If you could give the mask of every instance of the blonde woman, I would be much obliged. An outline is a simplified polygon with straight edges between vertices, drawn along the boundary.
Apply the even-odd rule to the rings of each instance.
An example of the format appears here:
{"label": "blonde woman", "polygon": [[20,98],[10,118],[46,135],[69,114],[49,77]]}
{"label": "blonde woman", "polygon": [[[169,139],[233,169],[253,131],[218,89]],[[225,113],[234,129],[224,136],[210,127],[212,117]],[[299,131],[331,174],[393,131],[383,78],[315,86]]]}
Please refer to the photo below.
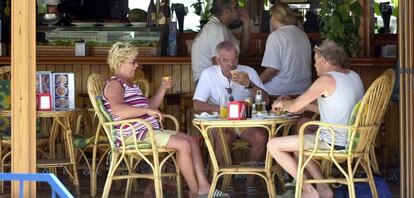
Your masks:
{"label": "blonde woman", "polygon": [[295,13],[291,10],[287,4],[282,2],[276,4],[269,10],[271,17],[270,21],[272,28],[272,32],[269,36],[266,42],[266,46],[261,66],[265,68],[260,77],[269,95],[295,95],[302,94],[311,84],[311,67],[312,62],[310,41],[305,33],[295,25],[296,21]]}
{"label": "blonde woman", "polygon": [[[208,181],[204,172],[204,167],[199,144],[196,138],[190,136],[184,133],[167,130],[160,130],[160,126],[155,117],[163,118],[158,108],[164,97],[167,89],[171,88],[173,84],[173,79],[163,80],[159,88],[152,98],[146,98],[138,86],[132,83],[135,76],[135,71],[139,68],[138,56],[138,50],[128,43],[116,42],[109,51],[107,60],[110,68],[115,74],[106,83],[104,89],[103,98],[104,104],[108,112],[114,120],[121,120],[131,118],[139,118],[144,119],[150,123],[155,130],[155,135],[158,146],[163,146],[177,151],[177,160],[183,176],[189,188],[189,197],[196,197],[207,194],[210,188],[210,184]],[[136,133],[132,135],[132,130],[124,132],[122,135],[128,140],[128,137],[136,136],[138,140],[151,142],[147,136],[147,128],[141,124],[137,123],[134,125]],[[223,196],[224,194],[216,190],[215,196]],[[117,144],[120,144],[119,138],[122,134],[117,134]]]}

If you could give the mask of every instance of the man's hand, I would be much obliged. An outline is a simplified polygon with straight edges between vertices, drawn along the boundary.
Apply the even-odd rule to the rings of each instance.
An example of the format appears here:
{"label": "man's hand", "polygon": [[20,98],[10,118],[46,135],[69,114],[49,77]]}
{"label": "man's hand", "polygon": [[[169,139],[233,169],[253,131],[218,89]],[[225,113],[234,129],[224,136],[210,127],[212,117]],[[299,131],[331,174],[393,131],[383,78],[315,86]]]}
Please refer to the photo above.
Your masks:
{"label": "man's hand", "polygon": [[251,80],[249,78],[248,74],[245,72],[238,72],[234,74],[232,74],[232,79],[231,79],[232,81],[237,83],[246,87],[250,84]]}
{"label": "man's hand", "polygon": [[277,100],[273,102],[272,107],[272,112],[276,112],[275,113],[282,111],[279,109],[283,109],[283,105],[284,101],[287,101],[285,100],[281,100],[277,99]]}
{"label": "man's hand", "polygon": [[241,9],[239,10],[240,18],[241,22],[242,20],[243,26],[246,25],[250,25],[250,17],[247,11],[248,10]]}

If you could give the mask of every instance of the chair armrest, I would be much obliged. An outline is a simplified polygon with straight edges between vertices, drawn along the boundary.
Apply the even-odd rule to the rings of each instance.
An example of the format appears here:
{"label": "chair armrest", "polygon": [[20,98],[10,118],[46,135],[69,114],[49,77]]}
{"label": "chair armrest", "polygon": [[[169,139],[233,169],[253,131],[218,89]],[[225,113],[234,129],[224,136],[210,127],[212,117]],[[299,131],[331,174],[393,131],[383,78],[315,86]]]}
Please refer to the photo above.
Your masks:
{"label": "chair armrest", "polygon": [[[143,124],[148,130],[147,135],[149,135],[150,139],[151,145],[156,145],[154,131],[151,124],[146,121],[146,120],[138,118],[132,118],[134,119],[129,119],[117,121],[106,122],[102,123],[102,126],[112,128],[118,125],[120,125],[121,134],[124,127],[125,126],[127,126],[131,128],[132,129],[132,133],[135,134],[136,132],[134,126],[133,128],[133,123],[137,123],[136,122]],[[137,151],[138,149],[139,151],[138,143],[141,142],[135,138],[138,138],[134,135],[133,134],[134,141],[134,145]],[[126,146],[124,137],[121,135],[122,150],[126,150]]]}
{"label": "chair armrest", "polygon": [[170,119],[174,124],[175,128],[175,131],[179,131],[179,123],[177,119],[172,115],[168,114],[163,114],[163,117],[166,118]]}
{"label": "chair armrest", "polygon": [[315,145],[312,151],[315,152],[318,150],[319,139],[321,128],[322,127],[323,127],[329,130],[331,134],[332,139],[331,146],[332,144],[330,151],[332,152],[334,151],[335,137],[335,133],[334,128],[339,129],[348,129],[348,131],[354,127],[355,126],[343,125],[337,124],[333,124],[317,121],[310,121],[305,123],[301,126],[301,127],[299,131],[299,140],[300,138],[299,146],[299,150],[301,153],[304,149],[304,135],[306,127],[311,126],[319,126],[318,130],[316,132],[315,139],[316,137],[315,144]]}

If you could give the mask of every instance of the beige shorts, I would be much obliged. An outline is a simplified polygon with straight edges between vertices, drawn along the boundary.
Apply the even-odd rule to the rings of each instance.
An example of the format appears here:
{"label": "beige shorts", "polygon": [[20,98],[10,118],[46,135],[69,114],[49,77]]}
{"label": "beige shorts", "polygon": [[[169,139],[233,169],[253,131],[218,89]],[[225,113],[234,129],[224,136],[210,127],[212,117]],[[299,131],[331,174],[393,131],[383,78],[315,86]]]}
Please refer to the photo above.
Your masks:
{"label": "beige shorts", "polygon": [[[304,137],[304,149],[313,149],[315,144],[316,139],[316,135],[314,134],[305,134]],[[318,149],[323,150],[330,150],[330,148],[331,148],[329,144],[323,140],[319,140],[318,147]],[[337,146],[334,147],[338,150],[342,149],[344,148],[337,148]]]}
{"label": "beige shorts", "polygon": [[[163,129],[162,131],[160,130],[154,130],[154,133],[157,146],[158,146],[162,147],[167,145],[169,140],[171,136],[176,134],[180,132],[176,131]],[[134,139],[132,135],[125,140],[127,146],[128,145],[133,144],[134,140]],[[151,143],[149,133],[147,133],[146,136],[143,141],[147,143]]]}

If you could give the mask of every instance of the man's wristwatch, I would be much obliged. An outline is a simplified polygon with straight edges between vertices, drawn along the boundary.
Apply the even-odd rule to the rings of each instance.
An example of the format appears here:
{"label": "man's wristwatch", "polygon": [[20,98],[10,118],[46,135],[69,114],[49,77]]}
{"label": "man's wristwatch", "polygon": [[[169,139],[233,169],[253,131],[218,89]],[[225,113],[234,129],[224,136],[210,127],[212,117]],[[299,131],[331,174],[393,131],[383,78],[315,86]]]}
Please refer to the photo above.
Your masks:
{"label": "man's wristwatch", "polygon": [[245,86],[245,89],[252,89],[254,85],[252,81],[251,80],[248,86]]}

